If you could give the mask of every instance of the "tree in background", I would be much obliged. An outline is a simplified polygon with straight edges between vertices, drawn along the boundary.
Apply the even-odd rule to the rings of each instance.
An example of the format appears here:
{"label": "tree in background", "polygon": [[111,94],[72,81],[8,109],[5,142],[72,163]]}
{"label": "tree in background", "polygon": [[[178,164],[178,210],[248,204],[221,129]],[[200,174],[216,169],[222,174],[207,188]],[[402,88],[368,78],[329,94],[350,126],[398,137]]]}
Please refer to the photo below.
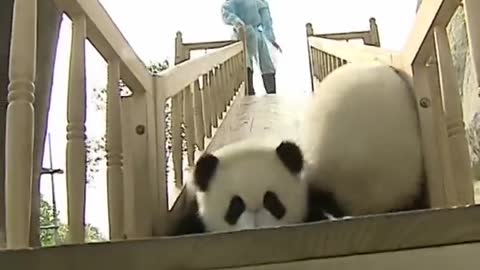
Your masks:
{"label": "tree in background", "polygon": [[[41,228],[40,237],[40,241],[42,246],[48,246],[66,244],[68,239],[68,229],[67,225],[63,223],[58,219],[59,211],[55,213],[50,203],[46,201],[41,197],[40,210],[40,224]],[[106,238],[100,233],[99,229],[95,227],[90,224],[86,224],[85,229],[86,229],[85,238],[86,242],[93,242],[106,241]],[[55,236],[55,229],[57,232],[57,236]]]}
{"label": "tree in background", "polygon": [[[46,201],[41,198],[40,217],[40,226],[43,228],[40,235],[40,238],[42,246],[47,246],[66,243],[68,232],[68,228],[66,224],[61,223],[58,218],[59,212],[55,214],[51,205]],[[96,175],[100,170],[100,164],[105,160],[106,154],[106,134],[101,135],[103,136],[87,138],[86,143],[86,149],[87,155],[86,159],[87,169],[87,183],[91,183],[94,179]],[[106,88],[93,88],[92,102],[95,106],[95,110],[99,112],[105,112],[106,108],[107,92]],[[86,242],[105,241],[105,237],[101,234],[97,228],[87,223],[86,228]],[[166,131],[167,151],[171,151],[171,139],[172,135],[171,128],[171,106],[167,103],[165,112],[167,125]],[[165,70],[170,66],[166,59],[164,62],[150,64],[147,68],[152,75],[158,75],[161,71]],[[128,95],[128,90],[124,84],[120,81],[121,96]],[[57,240],[55,240],[55,229],[57,229]]]}

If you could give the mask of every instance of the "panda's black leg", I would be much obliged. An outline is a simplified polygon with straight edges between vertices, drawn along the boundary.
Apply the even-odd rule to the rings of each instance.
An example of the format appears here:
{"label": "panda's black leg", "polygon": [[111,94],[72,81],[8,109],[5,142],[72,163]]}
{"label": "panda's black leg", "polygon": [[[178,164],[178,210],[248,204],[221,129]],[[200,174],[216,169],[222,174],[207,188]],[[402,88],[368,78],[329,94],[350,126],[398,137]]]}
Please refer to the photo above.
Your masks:
{"label": "panda's black leg", "polygon": [[187,214],[180,219],[178,223],[173,230],[174,231],[168,235],[171,236],[178,236],[190,234],[194,234],[205,233],[206,229],[201,219],[197,214],[198,208],[197,204],[193,201]]}
{"label": "panda's black leg", "polygon": [[313,222],[317,221],[326,220],[328,219],[327,213],[328,214],[336,218],[345,216],[344,212],[338,204],[335,199],[332,193],[327,191],[320,190],[310,187],[308,191],[308,211],[305,222]]}
{"label": "panda's black leg", "polygon": [[423,181],[421,184],[420,190],[418,194],[414,197],[412,199],[410,202],[406,203],[405,207],[400,208],[389,211],[391,213],[403,211],[412,211],[417,210],[428,209],[429,207],[428,193],[427,192],[426,181]]}

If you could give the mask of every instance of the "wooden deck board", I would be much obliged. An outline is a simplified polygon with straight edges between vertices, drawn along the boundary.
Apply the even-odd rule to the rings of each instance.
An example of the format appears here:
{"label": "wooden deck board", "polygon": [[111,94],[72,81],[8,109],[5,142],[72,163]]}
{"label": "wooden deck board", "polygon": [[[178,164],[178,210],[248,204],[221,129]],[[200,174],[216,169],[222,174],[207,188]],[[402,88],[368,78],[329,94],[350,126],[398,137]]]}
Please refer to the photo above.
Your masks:
{"label": "wooden deck board", "polygon": [[206,150],[213,151],[227,144],[241,140],[248,137],[256,137],[261,138],[267,136],[273,136],[283,139],[290,139],[297,140],[300,134],[300,126],[305,106],[310,97],[305,95],[299,96],[263,95],[265,96],[246,96],[237,101],[238,103],[233,106]]}

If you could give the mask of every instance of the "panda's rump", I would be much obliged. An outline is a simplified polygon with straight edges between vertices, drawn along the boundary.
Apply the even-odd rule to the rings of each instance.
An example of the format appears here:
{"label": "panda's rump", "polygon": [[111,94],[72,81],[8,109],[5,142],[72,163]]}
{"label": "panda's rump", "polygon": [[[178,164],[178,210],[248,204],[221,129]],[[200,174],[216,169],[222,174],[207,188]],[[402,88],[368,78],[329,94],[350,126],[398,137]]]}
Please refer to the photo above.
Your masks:
{"label": "panda's rump", "polygon": [[314,97],[305,123],[307,128],[304,145],[306,158],[311,164],[312,171],[308,174],[314,186],[333,192],[339,203],[352,215],[372,212],[380,212],[399,207],[418,193],[422,176],[422,157],[417,112],[408,85],[391,67],[378,65],[354,65],[350,64],[339,69],[328,76],[321,84]]}

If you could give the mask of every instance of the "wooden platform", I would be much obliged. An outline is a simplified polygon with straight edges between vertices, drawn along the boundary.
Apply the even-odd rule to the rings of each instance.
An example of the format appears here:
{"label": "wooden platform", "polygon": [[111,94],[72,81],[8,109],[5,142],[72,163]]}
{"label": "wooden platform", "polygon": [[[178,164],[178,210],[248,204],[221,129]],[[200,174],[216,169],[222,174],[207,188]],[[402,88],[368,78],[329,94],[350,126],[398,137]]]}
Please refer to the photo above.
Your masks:
{"label": "wooden platform", "polygon": [[15,251],[0,251],[0,263],[5,269],[28,270],[103,270],[107,269],[124,270],[185,269],[219,269],[245,267],[241,269],[343,269],[347,270],[360,269],[433,269],[439,270],[462,269],[479,269],[480,263],[475,256],[480,250],[480,227],[477,223],[480,219],[480,205],[453,209],[431,210],[373,216],[368,216],[330,222],[322,222],[276,228],[176,237],[163,237],[150,239],[66,246],[39,249]]}
{"label": "wooden platform", "polygon": [[240,97],[233,105],[216,134],[208,146],[207,151],[213,151],[227,144],[235,142],[247,137],[252,137],[263,138],[266,136],[274,136],[283,139],[288,139],[297,140],[300,134],[300,126],[303,116],[305,106],[311,97],[306,95],[266,95],[262,96],[250,96]]}

